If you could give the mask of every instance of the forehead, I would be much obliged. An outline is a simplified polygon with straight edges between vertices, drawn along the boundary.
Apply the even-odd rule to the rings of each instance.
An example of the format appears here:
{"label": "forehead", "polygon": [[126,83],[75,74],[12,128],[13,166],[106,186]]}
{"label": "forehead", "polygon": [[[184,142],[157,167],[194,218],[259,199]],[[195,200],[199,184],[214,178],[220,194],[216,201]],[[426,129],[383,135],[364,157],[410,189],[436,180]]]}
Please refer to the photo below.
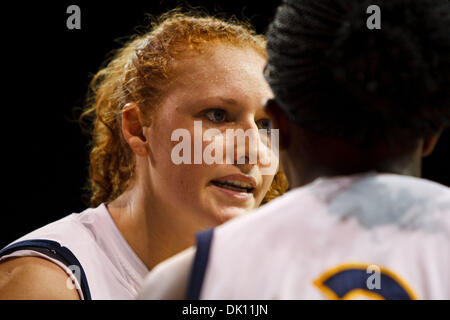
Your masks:
{"label": "forehead", "polygon": [[220,44],[216,44],[199,52],[191,51],[185,54],[175,62],[173,71],[174,76],[167,94],[172,96],[176,95],[182,98],[189,98],[207,96],[223,96],[235,99],[255,99],[260,102],[263,99],[271,96],[271,91],[263,76],[263,71],[265,63],[265,58],[252,48],[242,48],[231,45]]}

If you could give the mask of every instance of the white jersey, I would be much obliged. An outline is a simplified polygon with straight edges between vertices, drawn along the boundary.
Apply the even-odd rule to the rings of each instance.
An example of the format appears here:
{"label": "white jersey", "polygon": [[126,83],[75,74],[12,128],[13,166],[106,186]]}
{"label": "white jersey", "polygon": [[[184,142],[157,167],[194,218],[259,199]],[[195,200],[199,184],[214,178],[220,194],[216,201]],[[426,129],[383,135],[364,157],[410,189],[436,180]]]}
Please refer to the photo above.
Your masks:
{"label": "white jersey", "polygon": [[80,213],[74,213],[34,231],[15,241],[0,251],[0,261],[13,257],[36,256],[50,260],[64,269],[74,282],[81,299],[134,299],[141,284],[142,280],[149,271],[125,240],[112,219],[104,203],[96,208],[90,208]]}
{"label": "white jersey", "polygon": [[197,249],[186,298],[194,299],[373,299],[450,299],[450,188],[424,179],[400,175],[368,173],[346,177],[321,178],[306,186],[296,189],[276,199],[249,215],[237,218],[214,229],[209,230],[197,236]]}

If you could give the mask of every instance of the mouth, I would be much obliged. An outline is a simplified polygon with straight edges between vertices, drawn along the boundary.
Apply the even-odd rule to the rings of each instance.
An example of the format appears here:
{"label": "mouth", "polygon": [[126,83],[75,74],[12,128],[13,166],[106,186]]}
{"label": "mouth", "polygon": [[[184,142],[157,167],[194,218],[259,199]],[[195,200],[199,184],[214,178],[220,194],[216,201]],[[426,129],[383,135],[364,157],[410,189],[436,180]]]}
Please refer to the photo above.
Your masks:
{"label": "mouth", "polygon": [[219,181],[214,180],[210,182],[216,186],[222,188],[238,192],[247,193],[253,193],[253,192],[255,188],[250,185],[249,183],[245,183],[240,181],[232,180],[227,180],[223,182],[219,182]]}
{"label": "mouth", "polygon": [[228,195],[236,199],[242,200],[249,199],[254,196],[254,192],[256,188],[256,182],[254,178],[239,174],[235,174],[233,175],[225,176],[211,181],[211,185],[215,186],[219,190]]}

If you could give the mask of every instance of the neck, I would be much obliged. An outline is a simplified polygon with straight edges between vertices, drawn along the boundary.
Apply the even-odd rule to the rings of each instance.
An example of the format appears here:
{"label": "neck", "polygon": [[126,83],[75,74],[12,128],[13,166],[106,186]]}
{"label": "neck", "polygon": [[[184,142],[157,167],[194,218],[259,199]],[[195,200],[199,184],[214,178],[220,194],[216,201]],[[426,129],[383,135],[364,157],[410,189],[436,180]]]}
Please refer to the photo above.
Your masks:
{"label": "neck", "polygon": [[309,183],[320,177],[342,176],[362,173],[372,171],[382,173],[390,173],[420,177],[421,173],[421,156],[422,144],[419,143],[417,147],[411,152],[399,153],[391,153],[385,144],[371,150],[359,150],[341,141],[337,140],[329,141],[325,138],[319,141],[317,138],[314,143],[290,145],[287,150],[287,154],[282,156],[283,162],[283,168],[288,176],[292,188],[299,187]]}
{"label": "neck", "polygon": [[177,212],[172,208],[165,207],[158,202],[156,198],[151,196],[152,192],[147,191],[143,188],[132,188],[107,205],[109,211],[114,222],[130,246],[147,267],[150,270],[159,263],[168,258],[194,244],[195,234],[196,229],[190,226],[191,222],[182,220],[183,215],[176,214]]}

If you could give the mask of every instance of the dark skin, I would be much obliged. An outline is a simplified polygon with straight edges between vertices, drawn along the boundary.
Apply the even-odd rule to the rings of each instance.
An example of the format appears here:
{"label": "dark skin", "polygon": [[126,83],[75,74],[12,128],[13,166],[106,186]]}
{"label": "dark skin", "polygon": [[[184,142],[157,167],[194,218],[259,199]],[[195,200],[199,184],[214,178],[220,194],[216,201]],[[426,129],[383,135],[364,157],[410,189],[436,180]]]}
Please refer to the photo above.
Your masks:
{"label": "dark skin", "polygon": [[381,143],[369,149],[363,150],[342,139],[320,136],[308,130],[299,127],[288,119],[275,100],[271,99],[266,102],[265,107],[266,111],[274,121],[274,128],[279,129],[279,141],[283,168],[287,176],[291,188],[300,187],[311,182],[317,178],[325,176],[335,176],[348,175],[371,171],[399,174],[420,177],[421,173],[422,158],[430,155],[435,147],[440,136],[441,132],[417,140],[413,146],[406,148],[402,148],[406,143],[398,141],[395,148],[389,148],[387,143]]}

